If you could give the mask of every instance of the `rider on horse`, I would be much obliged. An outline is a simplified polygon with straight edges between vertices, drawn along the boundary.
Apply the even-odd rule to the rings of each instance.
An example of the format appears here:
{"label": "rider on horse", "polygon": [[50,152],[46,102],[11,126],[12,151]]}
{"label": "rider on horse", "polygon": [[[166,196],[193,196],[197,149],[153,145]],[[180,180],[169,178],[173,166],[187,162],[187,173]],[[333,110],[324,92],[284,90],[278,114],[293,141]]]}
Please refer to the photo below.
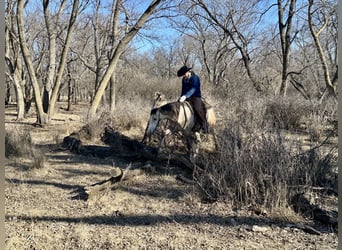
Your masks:
{"label": "rider on horse", "polygon": [[201,92],[200,79],[191,69],[193,68],[188,68],[187,66],[183,66],[178,70],[177,75],[179,77],[183,77],[182,80],[182,86],[181,97],[179,98],[179,102],[184,102],[185,100],[189,101],[198,117],[204,133],[208,133],[208,124],[206,118],[206,113],[205,106],[203,102],[201,96]]}

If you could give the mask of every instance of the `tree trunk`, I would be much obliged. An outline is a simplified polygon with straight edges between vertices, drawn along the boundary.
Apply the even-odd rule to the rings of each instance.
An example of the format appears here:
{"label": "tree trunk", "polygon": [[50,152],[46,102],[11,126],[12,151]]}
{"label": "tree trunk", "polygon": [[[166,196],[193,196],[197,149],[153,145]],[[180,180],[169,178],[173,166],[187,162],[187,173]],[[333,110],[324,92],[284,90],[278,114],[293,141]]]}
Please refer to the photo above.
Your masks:
{"label": "tree trunk", "polygon": [[32,95],[32,86],[29,84],[25,84],[24,87],[22,87],[25,91],[24,104],[25,102],[25,115],[28,115],[30,112],[32,101],[34,99]]}
{"label": "tree trunk", "polygon": [[17,106],[17,120],[21,120],[24,118],[25,112],[25,106],[24,99],[23,90],[20,84],[21,79],[20,78],[15,72],[13,75],[13,82],[15,87]]}
{"label": "tree trunk", "polygon": [[[15,90],[17,109],[17,120],[23,119],[25,115],[25,77],[23,73],[22,62],[20,55],[20,47],[15,26],[16,21],[15,18],[14,5],[13,1],[8,1],[7,4],[5,36],[5,60],[7,65],[8,71],[8,76],[13,84]],[[10,87],[8,83],[6,100],[10,101],[11,96]]]}
{"label": "tree trunk", "polygon": [[115,79],[115,75],[114,73],[110,79],[110,112],[113,114],[115,110],[115,105],[116,101],[115,96],[116,98],[116,86]]}
{"label": "tree trunk", "polygon": [[58,94],[60,90],[61,82],[64,70],[66,64],[67,54],[69,50],[70,45],[73,31],[75,26],[75,22],[78,14],[79,2],[79,0],[74,0],[73,5],[72,12],[70,18],[69,23],[66,40],[63,49],[59,67],[58,70],[57,77],[52,93],[49,106],[48,115],[49,119],[51,119],[54,113],[55,106],[57,99]]}
{"label": "tree trunk", "polygon": [[78,103],[78,99],[79,97],[81,101],[84,101],[81,96],[80,93],[77,79],[74,79],[73,92],[73,103],[76,104]]}
{"label": "tree trunk", "polygon": [[11,87],[8,81],[6,84],[6,92],[5,101],[5,105],[7,105],[11,104],[12,100],[11,93]]}
{"label": "tree trunk", "polygon": [[325,17],[324,23],[321,28],[317,31],[315,31],[313,21],[313,11],[312,13],[313,0],[309,0],[308,11],[308,19],[310,31],[312,36],[319,55],[324,76],[326,86],[328,90],[330,95],[337,99],[336,90],[336,86],[334,86],[331,80],[329,69],[324,53],[319,37],[321,33],[326,27],[328,24],[328,19],[329,18]]}
{"label": "tree trunk", "polygon": [[[48,45],[49,61],[47,76],[47,81],[43,84],[45,85],[48,92],[49,96],[51,95],[51,91],[53,87],[54,83],[56,68],[56,44],[57,30],[56,26],[52,27],[54,26],[51,20],[51,17],[49,9],[49,0],[43,0],[44,18],[48,36]],[[62,5],[66,2],[64,1],[63,0]],[[60,15],[60,12],[59,13],[56,15]],[[63,8],[61,6],[60,10]]]}
{"label": "tree trunk", "polygon": [[105,90],[109,82],[115,71],[118,62],[120,57],[129,43],[143,26],[148,18],[153,12],[156,8],[161,2],[161,0],[154,0],[147,9],[142,15],[134,26],[130,30],[122,39],[118,44],[114,51],[113,56],[110,61],[109,66],[106,71],[102,79],[96,92],[90,108],[88,112],[88,119],[92,120],[95,116],[98,107]]}
{"label": "tree trunk", "polygon": [[24,6],[26,1],[22,0],[18,0],[17,9],[17,15],[18,29],[20,45],[24,60],[26,66],[31,80],[34,92],[35,101],[37,112],[37,123],[42,124],[46,124],[48,121],[47,117],[43,110],[42,102],[40,94],[39,86],[35,70],[34,69],[29,49],[27,43],[26,35],[25,34],[24,29],[23,12]]}
{"label": "tree trunk", "polygon": [[279,92],[279,96],[286,96],[287,84],[288,70],[289,66],[290,52],[290,48],[292,41],[291,39],[292,21],[295,12],[295,8],[296,0],[289,0],[290,2],[288,13],[288,15],[286,20],[284,23],[284,11],[285,7],[282,6],[282,0],[278,0],[277,2],[278,12],[278,25],[281,44],[282,54],[282,70],[280,87]]}
{"label": "tree trunk", "polygon": [[68,82],[68,93],[67,102],[68,102],[67,106],[67,110],[69,111],[71,110],[72,96],[73,92],[72,81],[71,77],[69,77]]}

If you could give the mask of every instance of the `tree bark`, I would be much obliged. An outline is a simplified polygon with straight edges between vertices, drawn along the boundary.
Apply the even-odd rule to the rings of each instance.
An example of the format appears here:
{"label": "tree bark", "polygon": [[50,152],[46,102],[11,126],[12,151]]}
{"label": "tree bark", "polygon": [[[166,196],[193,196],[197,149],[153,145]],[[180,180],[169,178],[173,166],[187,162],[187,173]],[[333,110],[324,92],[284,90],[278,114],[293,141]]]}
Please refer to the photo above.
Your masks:
{"label": "tree bark", "polygon": [[[113,49],[118,40],[118,29],[119,21],[120,9],[122,4],[122,0],[118,0],[115,5],[113,3],[112,10],[112,14],[111,18],[112,20],[112,36],[111,45]],[[115,80],[116,78],[115,72],[111,75],[110,82],[110,109],[111,113],[114,113],[115,109],[116,101],[116,84]],[[111,57],[114,55],[110,55]]]}
{"label": "tree bark", "polygon": [[74,29],[79,7],[79,0],[74,0],[68,28],[66,40],[63,49],[61,58],[60,63],[57,74],[57,78],[52,92],[48,113],[49,120],[50,119],[51,119],[54,113],[56,101],[60,90],[61,82],[64,70],[66,64],[67,56],[71,42],[72,34]]}
{"label": "tree bark", "polygon": [[12,75],[11,79],[14,85],[15,89],[17,104],[17,118],[15,118],[19,121],[23,119],[25,115],[25,109],[24,96],[22,88],[20,82],[21,81],[20,76],[18,76],[17,72],[14,72]]}
{"label": "tree bark", "polygon": [[56,16],[56,22],[55,26],[52,22],[50,13],[49,9],[49,5],[50,1],[48,0],[43,0],[44,18],[48,36],[49,60],[47,82],[42,84],[44,84],[45,85],[50,97],[54,83],[55,79],[56,67],[56,46],[57,30],[58,20],[64,7],[64,5],[66,1],[64,0],[62,1],[58,12]]}
{"label": "tree bark", "polygon": [[110,79],[110,109],[111,113],[114,113],[115,112],[116,98],[116,85],[115,78],[116,76],[114,72]]}
{"label": "tree bark", "polygon": [[[308,11],[308,20],[309,24],[310,32],[312,36],[319,55],[324,76],[326,86],[328,90],[330,95],[337,99],[336,90],[336,86],[334,86],[330,76],[329,69],[324,53],[319,37],[322,31],[327,27],[328,23],[328,19],[326,16],[322,27],[317,31],[315,30],[313,22],[313,13],[312,9],[314,0],[309,0]],[[337,73],[336,76],[337,78]]]}
{"label": "tree bark", "polygon": [[279,92],[279,96],[285,96],[286,94],[289,63],[290,55],[290,49],[292,41],[291,39],[292,23],[293,17],[295,12],[295,8],[296,0],[289,0],[290,2],[288,14],[286,21],[284,23],[284,11],[285,7],[282,6],[282,0],[278,0],[277,2],[278,12],[278,25],[281,44],[282,54],[282,70],[280,87]]}
{"label": "tree bark", "polygon": [[45,124],[48,122],[47,115],[44,113],[42,103],[37,77],[33,65],[29,49],[27,43],[26,35],[25,34],[24,30],[23,11],[26,0],[18,0],[17,9],[17,15],[18,29],[20,45],[24,60],[26,66],[31,80],[34,92],[35,101],[37,112],[37,123],[41,124]]}
{"label": "tree bark", "polygon": [[[8,1],[7,6],[7,13],[5,33],[5,60],[8,70],[8,76],[14,86],[16,96],[17,108],[17,120],[23,120],[25,113],[25,109],[23,84],[22,74],[22,61],[20,60],[19,51],[20,49],[18,43],[15,42],[16,36],[15,38],[14,23],[14,5],[12,1]],[[10,94],[10,88],[11,87],[7,86],[7,94],[6,98],[9,102]]]}

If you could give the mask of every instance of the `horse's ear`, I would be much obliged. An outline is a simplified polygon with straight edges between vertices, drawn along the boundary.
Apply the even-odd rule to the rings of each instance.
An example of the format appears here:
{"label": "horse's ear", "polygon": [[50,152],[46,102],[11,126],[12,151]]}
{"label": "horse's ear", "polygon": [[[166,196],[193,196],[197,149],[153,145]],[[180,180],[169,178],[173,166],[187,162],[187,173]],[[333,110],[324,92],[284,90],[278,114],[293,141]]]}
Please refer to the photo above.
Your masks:
{"label": "horse's ear", "polygon": [[154,96],[156,97],[154,98],[159,98],[162,94],[161,93],[157,91],[158,92],[155,92]]}
{"label": "horse's ear", "polygon": [[155,92],[154,96],[155,94],[155,100],[165,101],[166,100],[165,95],[158,91],[156,92]]}

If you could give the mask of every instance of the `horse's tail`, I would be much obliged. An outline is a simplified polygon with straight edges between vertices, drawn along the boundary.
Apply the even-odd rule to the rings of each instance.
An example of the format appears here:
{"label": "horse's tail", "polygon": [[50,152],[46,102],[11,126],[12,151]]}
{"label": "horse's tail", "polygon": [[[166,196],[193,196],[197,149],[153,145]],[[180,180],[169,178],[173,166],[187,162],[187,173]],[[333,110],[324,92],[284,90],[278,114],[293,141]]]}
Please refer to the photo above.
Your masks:
{"label": "horse's tail", "polygon": [[210,126],[214,126],[216,123],[216,118],[215,113],[213,109],[213,107],[211,107],[207,109],[206,114],[206,118],[209,125]]}
{"label": "horse's tail", "polygon": [[214,126],[216,123],[216,116],[212,105],[210,105],[203,97],[202,99],[205,106],[206,112],[206,119],[209,125],[210,126]]}

